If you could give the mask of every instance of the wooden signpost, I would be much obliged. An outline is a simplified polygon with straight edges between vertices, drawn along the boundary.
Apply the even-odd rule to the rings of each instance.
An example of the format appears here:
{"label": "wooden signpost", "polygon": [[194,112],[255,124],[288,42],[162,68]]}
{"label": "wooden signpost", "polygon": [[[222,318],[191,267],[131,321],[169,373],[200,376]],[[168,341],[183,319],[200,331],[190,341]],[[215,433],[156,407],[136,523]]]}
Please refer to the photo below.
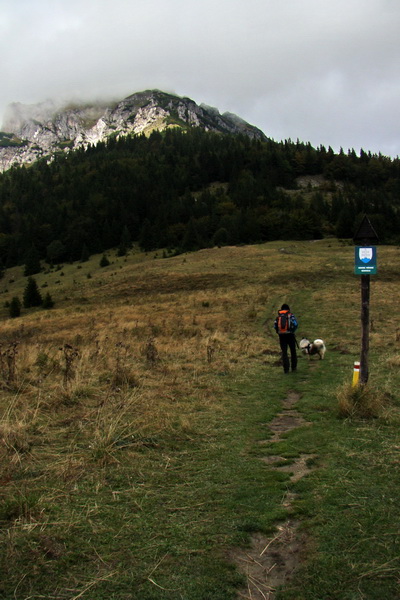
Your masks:
{"label": "wooden signpost", "polygon": [[368,381],[369,373],[368,361],[369,343],[370,318],[369,314],[370,310],[370,275],[377,273],[377,253],[375,245],[379,240],[378,237],[368,217],[365,215],[353,239],[355,245],[355,274],[361,275],[361,323],[362,329],[361,344],[360,367],[360,376],[359,381],[361,385],[365,385]]}

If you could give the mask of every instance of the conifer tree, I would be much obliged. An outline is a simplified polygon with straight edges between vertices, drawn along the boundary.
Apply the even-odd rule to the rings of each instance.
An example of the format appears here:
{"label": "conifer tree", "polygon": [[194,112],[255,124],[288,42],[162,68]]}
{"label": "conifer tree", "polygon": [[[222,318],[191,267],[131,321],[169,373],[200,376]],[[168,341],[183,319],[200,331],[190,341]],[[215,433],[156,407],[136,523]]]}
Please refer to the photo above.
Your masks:
{"label": "conifer tree", "polygon": [[10,303],[9,308],[9,314],[11,318],[15,318],[20,316],[21,312],[21,302],[19,298],[17,297],[13,297]]}
{"label": "conifer tree", "polygon": [[117,256],[121,257],[126,255],[127,253],[127,247],[121,242],[120,241],[117,252]]}
{"label": "conifer tree", "polygon": [[122,232],[119,245],[117,254],[119,255],[117,256],[125,256],[127,253],[128,249],[132,247],[132,242],[130,234],[128,229],[126,225]]}
{"label": "conifer tree", "polygon": [[105,254],[104,253],[100,261],[99,266],[101,267],[105,267],[110,265],[110,261],[109,260]]}
{"label": "conifer tree", "polygon": [[186,251],[193,251],[197,250],[202,247],[202,243],[199,236],[195,220],[193,217],[191,217],[186,227],[185,233],[182,242],[182,249]]}
{"label": "conifer tree", "polygon": [[37,306],[41,306],[43,301],[35,279],[33,277],[29,277],[28,282],[24,291],[23,298],[23,304],[25,308],[35,307]]}
{"label": "conifer tree", "polygon": [[25,261],[24,276],[30,276],[39,273],[41,270],[39,255],[34,245],[33,245],[27,256]]}
{"label": "conifer tree", "polygon": [[80,262],[84,262],[88,261],[90,257],[90,253],[85,243],[82,248],[81,257]]}
{"label": "conifer tree", "polygon": [[62,261],[65,257],[66,249],[65,245],[59,240],[53,240],[47,247],[46,252],[48,261],[52,264]]}
{"label": "conifer tree", "polygon": [[227,245],[228,241],[228,233],[226,229],[227,228],[220,227],[215,233],[213,237],[213,244],[219,247],[226,245]]}
{"label": "conifer tree", "polygon": [[45,309],[50,309],[54,307],[54,302],[49,292],[48,291],[43,300],[42,307]]}
{"label": "conifer tree", "polygon": [[122,232],[121,237],[120,243],[124,245],[127,249],[131,248],[132,244],[132,240],[131,235],[127,226],[125,225]]}
{"label": "conifer tree", "polygon": [[140,233],[139,238],[139,244],[141,249],[146,252],[154,249],[153,238],[153,231],[152,226],[150,220],[146,218],[143,223]]}

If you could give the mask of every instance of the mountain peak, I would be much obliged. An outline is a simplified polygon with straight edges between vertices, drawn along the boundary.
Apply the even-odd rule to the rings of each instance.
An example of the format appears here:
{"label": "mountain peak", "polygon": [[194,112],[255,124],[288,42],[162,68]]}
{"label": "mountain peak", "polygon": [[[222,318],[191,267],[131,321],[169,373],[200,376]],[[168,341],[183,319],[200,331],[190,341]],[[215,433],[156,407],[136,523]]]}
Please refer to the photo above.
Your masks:
{"label": "mountain peak", "polygon": [[16,164],[30,164],[43,157],[50,157],[57,153],[88,146],[106,140],[111,136],[125,136],[131,134],[149,134],[154,130],[164,130],[170,127],[179,127],[185,129],[189,127],[200,127],[208,131],[236,134],[241,133],[253,138],[266,139],[262,131],[230,113],[220,114],[218,109],[203,104],[199,106],[192,99],[154,89],[135,93],[119,101],[107,104],[71,104],[59,106],[50,100],[33,105],[14,103],[8,107],[3,127],[4,131],[0,133],[0,170],[3,171]]}

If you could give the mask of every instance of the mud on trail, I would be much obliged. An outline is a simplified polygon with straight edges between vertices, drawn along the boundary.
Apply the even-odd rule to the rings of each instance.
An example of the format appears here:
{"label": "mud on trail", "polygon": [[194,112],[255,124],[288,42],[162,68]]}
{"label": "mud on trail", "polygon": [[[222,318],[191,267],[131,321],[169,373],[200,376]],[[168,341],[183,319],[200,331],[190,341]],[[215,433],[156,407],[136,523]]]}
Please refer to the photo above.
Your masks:
{"label": "mud on trail", "polygon": [[[300,532],[300,520],[288,517],[285,521],[277,523],[275,532],[269,537],[260,533],[252,535],[250,548],[235,550],[232,557],[234,562],[246,577],[247,582],[246,587],[239,591],[238,598],[245,600],[273,600],[276,596],[276,589],[288,582],[294,572],[300,564],[306,551],[307,540],[305,534]],[[310,425],[294,407],[301,396],[297,392],[289,391],[287,396],[282,402],[282,410],[268,426],[274,435],[269,439],[260,443],[264,445],[269,445],[280,441],[282,435],[298,427]],[[278,455],[266,456],[261,459],[272,468],[284,472],[290,473],[290,482],[296,482],[314,470],[310,465],[317,456],[313,454],[301,454],[298,458],[290,461]],[[296,496],[294,492],[287,491],[282,500],[282,507],[290,511]]]}

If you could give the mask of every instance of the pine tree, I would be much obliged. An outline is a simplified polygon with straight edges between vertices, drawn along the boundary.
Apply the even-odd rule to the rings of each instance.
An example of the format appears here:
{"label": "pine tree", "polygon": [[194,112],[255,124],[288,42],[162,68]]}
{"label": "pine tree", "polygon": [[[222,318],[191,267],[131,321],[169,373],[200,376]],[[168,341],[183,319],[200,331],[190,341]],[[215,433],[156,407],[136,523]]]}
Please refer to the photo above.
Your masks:
{"label": "pine tree", "polygon": [[105,267],[110,265],[110,261],[109,260],[105,254],[104,253],[100,261],[99,266],[101,267]]}
{"label": "pine tree", "polygon": [[132,240],[131,235],[127,226],[125,225],[122,232],[121,237],[120,243],[124,245],[127,249],[131,248],[132,244]]}
{"label": "pine tree", "polygon": [[86,262],[88,261],[90,257],[90,253],[85,243],[82,248],[81,257],[80,262]]}
{"label": "pine tree", "polygon": [[43,301],[42,306],[45,309],[50,309],[54,307],[54,302],[49,292],[48,291]]}
{"label": "pine tree", "polygon": [[155,247],[153,243],[153,231],[152,226],[150,220],[146,218],[143,223],[139,236],[139,244],[141,249],[146,252],[154,249]]}
{"label": "pine tree", "polygon": [[117,254],[118,257],[126,256],[127,252],[127,248],[121,241],[118,247]]}
{"label": "pine tree", "polygon": [[128,226],[125,226],[122,232],[118,249],[117,255],[120,256],[124,256],[126,255],[128,250],[132,245],[132,241],[131,236],[127,227]]}
{"label": "pine tree", "polygon": [[182,242],[182,250],[187,251],[193,251],[197,250],[203,246],[198,233],[195,218],[191,217],[186,227],[185,233]]}
{"label": "pine tree", "polygon": [[35,307],[37,306],[41,306],[43,301],[35,279],[29,276],[28,282],[24,291],[23,298],[23,304],[25,308]]}
{"label": "pine tree", "polygon": [[32,246],[30,251],[25,261],[24,276],[30,276],[39,273],[41,270],[39,255],[35,247],[36,246]]}
{"label": "pine tree", "polygon": [[11,318],[15,318],[20,316],[21,312],[21,302],[19,298],[17,297],[13,297],[10,303],[9,308],[9,314]]}

